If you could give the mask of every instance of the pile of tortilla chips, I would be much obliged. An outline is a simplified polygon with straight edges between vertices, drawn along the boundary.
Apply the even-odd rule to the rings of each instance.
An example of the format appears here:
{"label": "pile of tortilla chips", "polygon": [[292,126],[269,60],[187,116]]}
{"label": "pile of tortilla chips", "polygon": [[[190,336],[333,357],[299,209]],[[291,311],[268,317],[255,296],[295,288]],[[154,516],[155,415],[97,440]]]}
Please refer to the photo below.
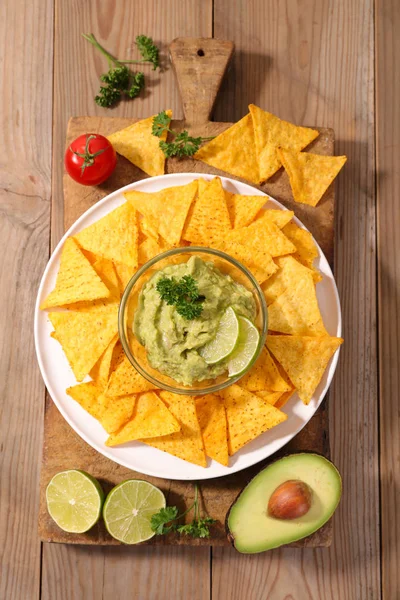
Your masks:
{"label": "pile of tortilla chips", "polygon": [[[312,264],[318,253],[311,235],[292,221],[293,211],[264,210],[265,196],[250,196],[227,193],[218,177],[208,181],[198,179],[186,185],[167,188],[155,193],[125,192],[126,202],[101,219],[67,240],[63,247],[55,287],[40,307],[49,310],[49,318],[54,328],[52,335],[62,346],[78,384],[68,389],[67,393],[100,422],[108,434],[107,445],[112,446],[134,441],[139,441],[201,466],[207,466],[207,456],[228,467],[230,456],[263,433],[285,421],[288,416],[281,410],[296,391],[305,404],[309,403],[330,359],[343,340],[328,335],[320,313],[315,288],[322,276]],[[269,333],[266,344],[254,366],[239,382],[216,394],[199,397],[177,395],[156,389],[134,369],[124,353],[118,338],[117,316],[120,298],[127,283],[138,267],[166,249],[191,244],[218,248],[236,258],[250,269],[261,285],[269,310]]]}

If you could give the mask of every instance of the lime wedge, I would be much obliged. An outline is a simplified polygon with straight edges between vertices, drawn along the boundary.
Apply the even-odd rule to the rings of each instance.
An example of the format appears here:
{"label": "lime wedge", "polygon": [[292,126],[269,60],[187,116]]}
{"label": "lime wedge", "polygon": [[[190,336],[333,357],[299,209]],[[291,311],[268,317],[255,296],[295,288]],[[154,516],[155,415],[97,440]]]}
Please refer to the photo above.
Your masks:
{"label": "lime wedge", "polygon": [[112,489],[109,493],[104,504],[103,513],[103,518],[108,532],[116,539],[126,544],[136,544],[152,538],[155,534],[151,527],[151,516],[166,506],[164,494],[158,488],[144,480],[135,480],[131,479],[123,482]]}
{"label": "lime wedge", "polygon": [[103,491],[98,481],[86,472],[78,470],[68,470],[56,474],[51,480],[46,489],[46,497],[48,510],[50,515],[60,528],[67,532],[74,533],[82,533],[87,531],[100,519],[104,496]]}
{"label": "lime wedge", "polygon": [[214,364],[219,362],[231,354],[235,348],[238,341],[239,333],[239,323],[238,318],[234,310],[230,307],[228,307],[223,315],[221,319],[215,336],[211,341],[200,348],[198,352],[207,364]]}
{"label": "lime wedge", "polygon": [[245,317],[239,316],[239,339],[236,347],[228,363],[228,372],[230,377],[235,376],[240,374],[246,370],[253,360],[257,352],[260,339],[259,331],[251,321]]}

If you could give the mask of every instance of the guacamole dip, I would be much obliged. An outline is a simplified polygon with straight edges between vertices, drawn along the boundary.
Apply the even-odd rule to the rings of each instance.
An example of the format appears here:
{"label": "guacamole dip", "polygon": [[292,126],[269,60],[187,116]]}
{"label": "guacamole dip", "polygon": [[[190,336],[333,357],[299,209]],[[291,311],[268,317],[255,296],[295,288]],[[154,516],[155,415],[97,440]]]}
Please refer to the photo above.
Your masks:
{"label": "guacamole dip", "polygon": [[[134,332],[138,340],[147,349],[147,357],[151,366],[182,384],[190,385],[195,381],[215,378],[226,371],[226,360],[216,364],[208,365],[200,355],[197,350],[214,338],[220,321],[226,309],[231,306],[237,314],[254,321],[256,312],[256,304],[251,292],[215,267],[213,263],[204,261],[196,256],[192,256],[186,263],[171,265],[159,271],[142,287],[134,319]],[[173,305],[168,305],[161,297],[156,288],[158,282],[163,276],[179,280],[186,275],[190,275],[195,279],[199,293],[204,298],[200,317],[190,320],[182,317]]]}

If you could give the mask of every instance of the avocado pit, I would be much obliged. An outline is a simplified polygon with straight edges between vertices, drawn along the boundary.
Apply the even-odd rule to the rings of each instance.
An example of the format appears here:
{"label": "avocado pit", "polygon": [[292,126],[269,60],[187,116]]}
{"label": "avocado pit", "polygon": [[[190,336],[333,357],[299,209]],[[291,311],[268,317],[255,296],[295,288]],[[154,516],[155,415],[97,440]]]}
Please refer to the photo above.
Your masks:
{"label": "avocado pit", "polygon": [[302,481],[298,480],[288,480],[278,486],[270,497],[268,504],[268,513],[272,518],[284,520],[290,520],[299,518],[307,514],[311,507],[312,497],[312,491],[309,485]]}

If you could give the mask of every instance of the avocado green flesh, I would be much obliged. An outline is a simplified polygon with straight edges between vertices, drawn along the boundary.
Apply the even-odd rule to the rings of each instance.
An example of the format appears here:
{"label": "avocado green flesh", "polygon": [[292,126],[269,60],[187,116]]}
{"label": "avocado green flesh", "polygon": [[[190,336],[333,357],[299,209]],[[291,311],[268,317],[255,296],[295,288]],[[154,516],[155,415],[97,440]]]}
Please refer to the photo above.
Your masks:
{"label": "avocado green flesh", "polygon": [[[341,495],[341,477],[337,470],[331,462],[320,455],[312,454],[298,454],[285,457],[274,462],[258,474],[246,487],[232,507],[228,517],[228,528],[233,539],[235,548],[241,553],[255,553],[272,549],[302,539],[320,528],[333,514],[339,502]],[[297,519],[289,520],[275,519],[268,515],[268,504],[270,497],[277,487],[288,480],[299,480],[305,482],[312,489],[312,498],[310,510],[303,516]]]}

